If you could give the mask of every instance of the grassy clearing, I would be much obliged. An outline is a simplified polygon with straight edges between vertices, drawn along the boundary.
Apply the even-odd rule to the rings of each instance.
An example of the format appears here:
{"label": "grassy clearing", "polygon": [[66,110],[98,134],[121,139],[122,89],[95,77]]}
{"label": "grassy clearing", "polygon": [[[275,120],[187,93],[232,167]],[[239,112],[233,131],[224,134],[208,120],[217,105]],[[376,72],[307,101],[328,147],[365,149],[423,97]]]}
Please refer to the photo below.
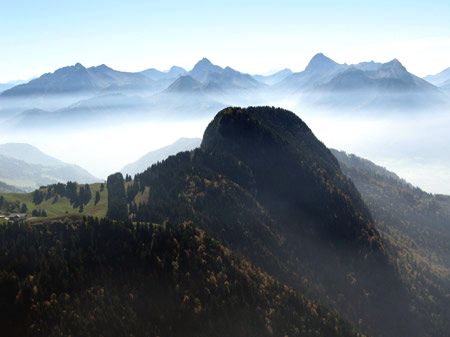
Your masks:
{"label": "grassy clearing", "polygon": [[[91,187],[92,197],[88,204],[84,206],[84,210],[80,213],[78,208],[74,208],[70,203],[69,199],[65,197],[58,197],[57,199],[51,198],[49,200],[45,200],[40,204],[36,206],[33,202],[33,193],[1,193],[7,202],[14,202],[18,201],[22,204],[26,204],[28,211],[28,217],[27,222],[33,223],[51,219],[60,219],[68,217],[73,218],[80,218],[84,216],[105,217],[107,210],[107,192],[106,185],[102,192],[99,183],[89,185]],[[46,210],[48,217],[31,217],[32,210]],[[100,201],[95,205],[95,195],[98,190],[100,193]]]}

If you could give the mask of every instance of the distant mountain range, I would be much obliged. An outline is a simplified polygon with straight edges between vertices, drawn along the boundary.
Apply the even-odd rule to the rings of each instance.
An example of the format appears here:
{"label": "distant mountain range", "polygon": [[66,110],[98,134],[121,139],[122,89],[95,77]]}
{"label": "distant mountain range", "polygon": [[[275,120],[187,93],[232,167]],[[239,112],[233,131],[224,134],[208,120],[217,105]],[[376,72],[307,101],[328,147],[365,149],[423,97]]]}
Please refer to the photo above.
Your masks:
{"label": "distant mountain range", "polygon": [[201,140],[200,138],[181,138],[174,143],[162,148],[149,152],[140,158],[136,161],[125,166],[121,171],[124,175],[127,174],[133,176],[136,174],[144,171],[151,166],[156,163],[166,159],[170,156],[185,151],[189,151],[194,149],[200,146]]}
{"label": "distant mountain range", "polygon": [[286,68],[280,71],[274,73],[270,75],[254,75],[253,78],[254,78],[258,81],[267,85],[273,85],[280,82],[294,73],[291,70]]}
{"label": "distant mountain range", "polygon": [[75,65],[62,68],[57,70],[53,73],[48,73],[27,83],[16,86],[1,93],[0,97],[35,96],[44,97],[52,95],[99,92],[105,90],[129,90],[133,89],[137,90],[151,87],[153,81],[142,74],[136,73],[130,73],[113,70],[105,65],[87,68],[79,63]]}
{"label": "distant mountain range", "polygon": [[218,94],[232,91],[239,95],[239,91],[255,90],[264,86],[250,75],[242,73],[229,67],[223,68],[222,67],[212,64],[208,59],[204,58],[198,62],[190,72],[185,75],[180,77],[167,88],[166,92],[171,93],[179,93],[184,94],[189,93],[193,94],[208,93]]}
{"label": "distant mountain range", "polygon": [[142,71],[141,74],[142,74],[151,79],[155,81],[175,79],[181,76],[186,74],[187,72],[184,68],[176,66],[172,66],[169,71],[161,71],[157,69],[153,68]]}
{"label": "distant mountain range", "polygon": [[25,191],[13,186],[9,185],[0,181],[0,192],[3,193],[22,193]]}
{"label": "distant mountain range", "polygon": [[189,71],[175,66],[167,71],[161,71],[153,68],[134,73],[117,71],[104,65],[87,68],[79,64],[59,69],[26,83],[15,86],[0,94],[0,116],[7,120],[8,127],[44,126],[68,123],[86,123],[102,116],[107,120],[118,116],[162,117],[171,116],[190,118],[209,116],[216,110],[226,106],[241,105],[255,105],[270,101],[288,99],[303,107],[344,111],[348,113],[359,112],[426,111],[450,105],[450,97],[445,93],[449,87],[448,70],[434,76],[427,77],[427,81],[412,74],[396,59],[386,63],[366,62],[351,65],[338,63],[320,53],[312,58],[304,71],[294,73],[287,68],[268,76],[245,74],[229,67],[220,67],[204,57]]}
{"label": "distant mountain range", "polygon": [[41,186],[60,182],[75,181],[81,183],[92,183],[100,180],[85,170],[75,165],[65,163],[42,152],[38,149],[28,144],[14,143],[10,143],[0,145],[0,181],[17,189],[24,190],[33,190]]}
{"label": "distant mountain range", "polygon": [[448,103],[448,97],[436,87],[424,80],[408,72],[404,66],[396,59],[386,63],[365,62],[353,65],[339,64],[322,54],[317,54],[312,59],[304,71],[292,74],[276,85],[279,91],[295,94],[303,93],[303,103],[314,106],[325,106],[331,109],[341,109],[349,111],[356,110],[404,110],[408,111],[422,109],[426,107],[433,107]]}
{"label": "distant mountain range", "polygon": [[432,84],[445,90],[449,90],[450,92],[450,68],[448,68],[437,74],[426,76],[425,79]]}
{"label": "distant mountain range", "polygon": [[24,83],[27,81],[12,81],[10,82],[4,83],[0,83],[0,93],[11,88]]}

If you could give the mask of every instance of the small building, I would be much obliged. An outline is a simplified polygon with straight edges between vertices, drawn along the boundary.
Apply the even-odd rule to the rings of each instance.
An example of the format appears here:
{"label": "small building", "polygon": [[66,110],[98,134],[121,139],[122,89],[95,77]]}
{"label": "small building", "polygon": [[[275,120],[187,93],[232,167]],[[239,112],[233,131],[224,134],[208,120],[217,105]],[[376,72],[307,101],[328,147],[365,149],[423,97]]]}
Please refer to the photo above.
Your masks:
{"label": "small building", "polygon": [[15,221],[22,221],[26,219],[27,215],[26,213],[15,213],[11,214],[7,217],[5,217],[6,220]]}

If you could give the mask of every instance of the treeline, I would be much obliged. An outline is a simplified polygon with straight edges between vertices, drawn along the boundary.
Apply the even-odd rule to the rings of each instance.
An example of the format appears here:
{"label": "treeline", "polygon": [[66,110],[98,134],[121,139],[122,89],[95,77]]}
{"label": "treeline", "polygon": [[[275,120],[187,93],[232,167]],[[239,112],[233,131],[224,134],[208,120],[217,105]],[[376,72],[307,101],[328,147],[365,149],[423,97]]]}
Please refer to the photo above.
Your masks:
{"label": "treeline", "polygon": [[18,200],[13,202],[8,201],[3,197],[5,196],[0,196],[0,211],[8,213],[26,213],[28,212],[28,208],[26,204],[19,201]]}
{"label": "treeline", "polygon": [[137,177],[134,181],[131,176],[127,174],[124,179],[122,173],[116,173],[109,176],[107,180],[108,198],[108,205],[107,218],[114,220],[119,220],[123,221],[129,219],[135,221],[139,221],[144,218],[140,215],[139,210],[145,211],[147,209],[147,205],[136,200],[138,193],[144,193],[146,187]]}
{"label": "treeline", "polygon": [[[36,205],[40,205],[43,201],[52,200],[53,203],[56,203],[59,199],[64,197],[68,199],[71,205],[75,208],[79,207],[81,211],[91,200],[93,196],[90,185],[88,184],[80,185],[75,182],[68,182],[67,184],[59,183],[45,187],[41,187],[41,188],[33,192],[33,203]],[[100,200],[100,193],[104,188],[104,184],[101,183],[100,190],[95,193],[95,198],[94,203],[97,204]]]}
{"label": "treeline", "polygon": [[321,307],[305,299],[289,288],[278,283],[266,274],[238,257],[201,231],[186,223],[179,226],[122,223],[90,218],[77,223],[58,223],[30,226],[13,225],[0,227],[0,322],[3,336],[19,337],[62,336],[159,336],[163,337],[294,336],[320,336],[329,337],[358,336],[349,325]]}
{"label": "treeline", "polygon": [[[7,213],[20,213],[24,214],[29,213],[29,210],[26,204],[19,201],[18,200],[13,202],[8,201],[3,197],[5,196],[0,196],[0,211]],[[44,209],[33,209],[31,212],[31,216],[36,217],[47,217],[48,215],[46,210]]]}

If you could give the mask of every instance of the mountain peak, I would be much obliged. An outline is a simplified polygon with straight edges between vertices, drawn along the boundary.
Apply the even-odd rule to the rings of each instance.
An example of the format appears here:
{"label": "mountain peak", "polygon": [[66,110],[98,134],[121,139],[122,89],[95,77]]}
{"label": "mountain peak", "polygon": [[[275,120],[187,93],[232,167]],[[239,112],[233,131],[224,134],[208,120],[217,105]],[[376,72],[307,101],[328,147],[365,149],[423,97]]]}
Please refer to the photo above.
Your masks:
{"label": "mountain peak", "polygon": [[101,65],[93,67],[94,69],[101,70],[113,70],[113,69],[104,64],[101,64]]}
{"label": "mountain peak", "polygon": [[325,71],[329,70],[338,66],[338,63],[337,63],[322,53],[317,53],[319,54],[314,55],[312,59],[310,61],[305,70],[306,71]]}
{"label": "mountain peak", "polygon": [[386,63],[386,65],[388,65],[392,67],[405,69],[406,71],[406,69],[398,59],[394,58],[394,59]]}
{"label": "mountain peak", "polygon": [[10,157],[15,159],[22,160],[28,163],[48,166],[63,165],[63,162],[44,153],[39,149],[32,145],[25,143],[6,143],[0,145],[0,154],[6,156]]}
{"label": "mountain peak", "polygon": [[408,73],[406,69],[401,63],[398,59],[394,59],[384,64],[380,67],[380,72],[385,75],[388,74],[391,76],[395,76],[396,77],[404,75]]}
{"label": "mountain peak", "polygon": [[213,65],[211,61],[207,58],[205,57],[201,59],[197,64]]}
{"label": "mountain peak", "polygon": [[196,64],[192,70],[190,71],[190,75],[195,79],[201,82],[205,81],[209,75],[209,74],[214,73],[218,73],[222,72],[223,69],[219,66],[213,64],[209,59],[205,58],[204,58],[197,62]]}
{"label": "mountain peak", "polygon": [[[289,136],[291,132],[312,134],[307,125],[298,117],[294,114],[286,110],[280,108],[266,107],[250,107],[246,108],[234,107],[230,107],[220,111],[209,125],[205,131],[201,147],[207,151],[214,151],[219,143],[222,148],[224,143],[229,142],[235,143],[251,137],[251,133],[257,133],[268,134],[266,133],[277,134],[285,138]],[[259,136],[253,139],[260,139]],[[223,148],[227,148],[226,144]]]}
{"label": "mountain peak", "polygon": [[216,70],[214,71],[222,70],[222,68],[218,66],[213,64],[210,60],[206,58],[202,58],[201,60],[197,62],[192,70],[193,72],[197,70]]}
{"label": "mountain peak", "polygon": [[87,69],[80,63],[76,63],[73,67],[76,69]]}
{"label": "mountain peak", "polygon": [[168,72],[171,73],[175,72],[180,73],[184,73],[187,71],[183,68],[178,66],[172,66],[169,70]]}
{"label": "mountain peak", "polygon": [[165,92],[181,93],[186,92],[190,92],[193,90],[199,90],[201,87],[201,83],[192,77],[188,75],[182,75],[166,89]]}

